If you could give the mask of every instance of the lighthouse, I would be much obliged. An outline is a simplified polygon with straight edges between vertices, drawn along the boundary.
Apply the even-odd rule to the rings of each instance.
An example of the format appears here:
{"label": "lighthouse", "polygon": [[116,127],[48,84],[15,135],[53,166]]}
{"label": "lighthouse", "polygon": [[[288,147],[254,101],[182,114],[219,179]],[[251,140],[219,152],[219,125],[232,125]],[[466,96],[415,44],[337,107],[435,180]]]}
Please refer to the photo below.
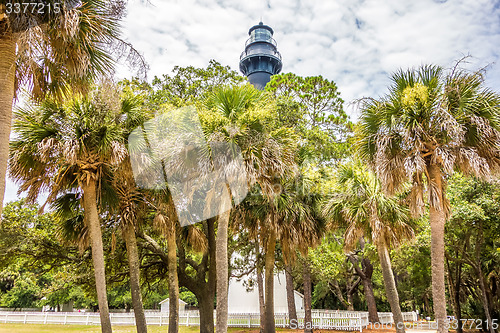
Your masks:
{"label": "lighthouse", "polygon": [[277,50],[277,44],[273,37],[274,32],[272,28],[259,21],[259,24],[254,26],[249,29],[249,37],[245,44],[245,48],[240,57],[240,70],[256,88],[262,90],[269,81],[271,76],[279,73],[282,68],[282,61],[280,53]]}

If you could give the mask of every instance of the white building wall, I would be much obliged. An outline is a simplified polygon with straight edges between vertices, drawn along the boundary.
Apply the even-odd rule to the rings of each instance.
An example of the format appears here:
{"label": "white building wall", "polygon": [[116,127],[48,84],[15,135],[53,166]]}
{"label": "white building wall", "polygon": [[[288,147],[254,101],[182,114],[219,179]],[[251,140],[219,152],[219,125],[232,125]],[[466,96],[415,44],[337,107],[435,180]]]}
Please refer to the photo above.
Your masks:
{"label": "white building wall", "polygon": [[[248,292],[243,280],[238,281],[237,279],[231,278],[229,282],[228,305],[228,313],[259,313],[259,307],[258,288],[257,284]],[[274,307],[275,313],[287,313],[288,311],[285,274],[282,272],[274,275]],[[299,311],[303,309],[303,299],[300,293],[295,292],[295,301],[297,310]]]}
{"label": "white building wall", "polygon": [[296,291],[294,291],[294,296],[295,300],[296,310],[299,311],[304,310],[304,299],[303,295]]}

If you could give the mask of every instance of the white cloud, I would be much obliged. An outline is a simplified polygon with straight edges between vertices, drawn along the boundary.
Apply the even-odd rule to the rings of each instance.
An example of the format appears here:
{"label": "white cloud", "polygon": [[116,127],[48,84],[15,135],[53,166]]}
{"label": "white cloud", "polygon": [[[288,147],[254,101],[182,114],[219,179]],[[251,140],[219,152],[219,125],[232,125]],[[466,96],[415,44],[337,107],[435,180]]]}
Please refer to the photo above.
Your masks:
{"label": "white cloud", "polygon": [[[151,66],[151,76],[169,73],[175,65],[205,66],[213,58],[238,70],[239,56],[244,46],[248,29],[263,17],[264,22],[274,28],[279,49],[283,57],[283,71],[306,75],[321,75],[338,83],[343,98],[348,101],[365,96],[377,96],[385,93],[389,74],[401,67],[405,68],[427,63],[434,63],[447,67],[466,54],[474,55],[472,68],[478,68],[496,61],[499,55],[500,29],[500,9],[496,1],[474,0],[434,1],[430,0],[412,1],[391,0],[382,2],[371,0],[313,1],[266,0],[246,2],[223,0],[216,1],[204,0],[171,1],[151,0],[153,6],[136,1],[129,4],[129,15],[126,21],[124,34],[138,49],[143,51]],[[488,76],[489,84],[499,88],[500,65],[492,65]]]}
{"label": "white cloud", "polygon": [[[124,37],[144,54],[151,67],[150,79],[156,75],[170,73],[175,65],[205,67],[212,58],[238,71],[239,55],[243,50],[249,28],[261,19],[275,30],[275,38],[283,58],[283,71],[306,76],[321,75],[336,82],[346,103],[365,96],[376,97],[385,93],[389,82],[389,74],[401,67],[413,67],[425,63],[433,63],[448,67],[464,55],[471,54],[471,68],[478,68],[491,64],[487,76],[487,83],[496,90],[500,90],[500,64],[496,64],[500,55],[500,6],[497,0],[421,0],[417,1],[403,0],[313,0],[307,1],[273,0],[240,1],[226,0],[150,0],[151,4],[141,1],[130,1],[128,11],[128,16],[124,22]],[[121,77],[132,77],[133,73],[121,70]]]}

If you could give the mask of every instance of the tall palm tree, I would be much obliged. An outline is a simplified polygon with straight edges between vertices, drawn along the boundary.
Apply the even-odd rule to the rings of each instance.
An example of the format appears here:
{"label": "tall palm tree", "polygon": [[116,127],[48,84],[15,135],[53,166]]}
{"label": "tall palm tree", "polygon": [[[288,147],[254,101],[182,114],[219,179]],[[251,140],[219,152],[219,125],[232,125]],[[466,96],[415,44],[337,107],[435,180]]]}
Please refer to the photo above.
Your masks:
{"label": "tall palm tree", "polygon": [[240,230],[244,229],[248,231],[250,237],[257,241],[261,241],[264,248],[264,263],[265,267],[264,288],[265,298],[264,315],[263,332],[275,332],[274,301],[274,277],[275,251],[278,240],[281,244],[284,258],[288,264],[296,260],[296,249],[307,255],[308,246],[311,246],[318,237],[318,224],[314,221],[310,206],[306,205],[303,200],[299,199],[299,192],[288,181],[288,185],[283,181],[283,190],[273,196],[263,196],[258,194],[255,189],[239,207],[235,210],[233,227]]}
{"label": "tall palm tree", "polygon": [[[284,132],[272,131],[269,123],[270,119],[269,105],[273,105],[266,96],[249,84],[241,86],[224,86],[217,88],[209,96],[206,102],[206,106],[222,119],[220,125],[208,133],[210,143],[225,142],[236,144],[240,148],[247,177],[246,181],[250,186],[257,182],[265,193],[271,194],[274,190],[270,181],[271,177],[279,177],[289,173],[293,165],[293,145]],[[230,210],[219,214],[216,244],[217,289],[217,315],[216,332],[227,332],[228,261],[227,248],[228,227],[230,216]],[[274,251],[275,237],[270,236],[267,246],[268,252],[272,247],[273,259],[272,263],[274,266]],[[226,174],[235,173],[234,165],[223,167],[228,170]],[[224,161],[214,161],[220,167]],[[229,196],[232,201],[232,194],[228,185]],[[265,273],[272,274],[272,268]],[[266,281],[273,281],[269,277]]]}
{"label": "tall palm tree", "polygon": [[482,72],[470,72],[460,69],[458,63],[449,73],[445,73],[441,67],[428,65],[422,66],[417,69],[401,70],[392,75],[392,84],[389,89],[389,94],[379,99],[365,100],[362,104],[359,131],[359,149],[362,157],[370,163],[381,180],[385,191],[392,194],[407,181],[411,182],[410,207],[413,214],[421,214],[424,207],[424,193],[427,194],[431,232],[432,287],[435,318],[438,322],[438,333],[445,333],[446,309],[444,268],[444,227],[449,214],[450,206],[445,194],[446,181],[445,176],[451,174],[455,169],[467,173],[485,177],[496,171],[500,165],[500,95],[485,87]]}
{"label": "tall palm tree", "polygon": [[[386,293],[394,318],[395,324],[404,323],[399,302],[399,298],[391,266],[389,251],[391,245],[397,245],[402,239],[409,239],[413,237],[413,230],[407,223],[409,215],[406,208],[398,203],[397,199],[385,195],[382,190],[381,185],[376,176],[359,163],[340,166],[336,178],[335,190],[324,206],[323,212],[334,224],[346,226],[345,239],[345,250],[350,252],[361,237],[370,237],[376,246],[381,264]],[[399,325],[395,326],[398,332],[404,333],[404,328]]]}
{"label": "tall palm tree", "polygon": [[137,245],[136,230],[139,227],[140,215],[144,210],[143,196],[136,186],[128,158],[126,158],[120,165],[114,174],[113,185],[117,193],[118,199],[118,214],[120,218],[120,227],[124,241],[126,246],[129,268],[130,285],[132,302],[136,321],[136,328],[138,333],[147,333],[147,324],[143,306],[140,279],[140,265],[139,254]]}
{"label": "tall palm tree", "polygon": [[[278,205],[278,210],[284,213],[281,217],[281,225],[279,239],[283,252],[283,258],[286,265],[295,262],[297,251],[302,255],[304,295],[305,322],[312,323],[312,296],[311,273],[310,263],[308,257],[309,249],[316,246],[320,241],[324,232],[325,228],[324,220],[319,212],[318,208],[321,196],[319,190],[320,186],[320,180],[304,162],[301,172],[291,181],[287,182],[284,192],[287,198],[281,205]],[[295,308],[293,297],[293,283],[290,289],[287,282],[287,296],[289,315],[289,320],[297,319],[296,315],[292,318]],[[306,326],[305,332],[312,332],[311,326]],[[290,210],[295,213],[289,213]]]}
{"label": "tall palm tree", "polygon": [[[146,209],[144,201],[144,194],[139,191],[134,179],[133,172],[129,155],[127,155],[121,163],[113,170],[112,187],[116,194],[118,201],[118,207],[117,212],[119,217],[121,233],[126,245],[129,268],[130,285],[132,301],[136,322],[136,328],[138,333],[147,333],[147,325],[143,305],[140,281],[140,263],[137,243],[136,232],[139,228]],[[131,94],[122,98],[120,108],[120,116],[122,119],[122,126],[125,144],[128,144],[128,139],[131,132],[139,126],[143,125],[145,121],[149,116],[148,112],[141,108],[141,99]]]}
{"label": "tall palm tree", "polygon": [[[221,132],[226,134],[224,139],[233,140],[238,139],[231,136],[230,131],[231,127],[236,127],[238,134],[242,134],[237,122],[239,117],[249,108],[254,106],[259,100],[261,94],[255,89],[247,84],[243,86],[224,86],[217,88],[209,97],[207,101],[208,106],[212,106],[217,113],[226,119],[227,125]],[[218,220],[216,242],[216,257],[217,277],[216,290],[217,294],[216,317],[216,333],[227,333],[228,306],[228,258],[227,245],[228,229],[230,214],[230,210],[220,212]],[[229,201],[232,197],[230,187],[226,184]],[[219,205],[222,207],[230,206],[232,202],[226,202]]]}
{"label": "tall palm tree", "polygon": [[[0,5],[0,214],[2,206],[5,187],[5,179],[8,156],[8,143],[10,134],[13,102],[20,87],[28,88],[34,98],[39,99],[48,94],[61,98],[68,88],[85,91],[91,82],[102,75],[111,74],[114,62],[111,54],[130,55],[132,60],[143,69],[147,67],[138,54],[129,44],[120,39],[119,30],[119,21],[123,14],[125,2],[120,0],[105,1],[101,0],[71,1],[47,0],[43,9],[38,8],[32,13],[31,9],[18,13],[5,14],[8,9],[4,4]],[[24,1],[14,0],[8,3],[20,5]]]}
{"label": "tall palm tree", "polygon": [[120,111],[122,105],[112,92],[112,87],[105,86],[84,96],[77,94],[62,103],[46,100],[39,104],[30,104],[15,113],[14,129],[18,135],[11,143],[11,152],[9,162],[11,175],[20,185],[20,191],[27,191],[28,200],[34,201],[41,191],[48,191],[48,203],[53,202],[59,194],[82,191],[82,204],[91,244],[95,278],[101,321],[102,332],[109,333],[111,329],[106,291],[105,266],[99,213],[100,199],[100,190],[112,173],[112,168],[121,163],[127,154],[123,136],[124,126]]}
{"label": "tall palm tree", "polygon": [[[165,237],[167,242],[168,273],[169,291],[169,322],[168,333],[177,333],[179,330],[179,279],[177,271],[177,246],[178,226],[178,221],[172,197],[168,190],[160,190],[158,191],[148,191],[148,196],[150,200],[154,205],[155,209],[153,223],[153,227]],[[195,228],[192,226],[189,228]]]}

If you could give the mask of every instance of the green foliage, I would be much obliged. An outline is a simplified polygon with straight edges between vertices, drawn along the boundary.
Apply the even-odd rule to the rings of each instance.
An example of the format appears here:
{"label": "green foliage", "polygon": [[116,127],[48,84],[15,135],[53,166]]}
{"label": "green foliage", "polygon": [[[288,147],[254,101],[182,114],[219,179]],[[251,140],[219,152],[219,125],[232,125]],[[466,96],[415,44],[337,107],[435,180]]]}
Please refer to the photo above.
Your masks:
{"label": "green foliage", "polygon": [[419,309],[421,313],[428,315],[432,314],[431,277],[430,240],[430,227],[426,226],[418,232],[414,241],[410,243],[403,243],[400,248],[392,251],[392,259],[393,267],[397,281],[401,305],[403,311],[408,310]]}
{"label": "green foliage", "polygon": [[181,290],[183,289],[182,287],[179,294],[179,298],[191,306],[198,306],[198,301],[196,297],[191,291],[187,290]]}
{"label": "green foliage", "polygon": [[167,103],[177,106],[182,106],[200,100],[215,88],[224,85],[236,85],[243,82],[244,78],[228,66],[223,66],[215,60],[210,60],[207,68],[196,68],[192,66],[184,67],[174,66],[173,75],[164,74],[161,78],[155,77],[152,83],[155,92],[150,96],[156,105]]}
{"label": "green foliage", "polygon": [[346,257],[344,253],[342,241],[335,239],[335,235],[331,235],[324,238],[319,246],[313,249],[309,253],[309,259],[312,265],[313,273],[321,280],[332,281],[338,279],[346,269]]}
{"label": "green foliage", "polygon": [[37,280],[35,276],[28,272],[20,273],[18,277],[15,278],[13,287],[4,294],[0,296],[0,306],[17,309],[20,308],[27,308],[38,307],[41,293],[41,289],[39,285],[36,284]]}
{"label": "green foliage", "polygon": [[294,128],[302,139],[300,155],[302,159],[312,159],[322,161],[327,161],[344,157],[349,149],[348,139],[353,126],[343,108],[343,101],[335,83],[320,76],[308,77],[303,77],[290,73],[271,76],[271,80],[266,86],[266,90],[276,96],[278,101],[278,119],[285,126]]}
{"label": "green foliage", "polygon": [[59,230],[53,223],[54,218],[52,214],[39,214],[39,207],[28,204],[23,200],[7,204],[3,211],[3,220],[0,226],[0,282],[0,305],[11,307],[33,307],[48,304],[54,306],[72,300],[79,304],[85,303],[85,296],[77,284],[82,283],[75,275],[76,270],[74,264],[81,266],[82,260],[75,248],[65,246],[59,239]]}
{"label": "green foliage", "polygon": [[[90,252],[82,241],[77,249],[75,241],[81,241],[86,230],[80,205],[81,193],[77,190],[79,166],[73,159],[73,153],[83,158],[87,152],[111,161],[121,151],[108,149],[113,141],[123,145],[128,132],[158,112],[166,113],[179,106],[192,105],[197,109],[207,141],[221,141],[235,143],[240,147],[251,177],[251,194],[232,212],[232,226],[237,234],[230,242],[229,254],[237,250],[241,257],[232,263],[239,272],[251,272],[262,263],[260,249],[269,227],[279,230],[276,256],[278,269],[291,263],[299,251],[311,263],[313,279],[313,306],[344,309],[350,305],[345,300],[349,291],[355,310],[365,309],[365,300],[352,262],[346,258],[345,248],[354,250],[356,258],[368,258],[374,265],[373,282],[379,310],[388,310],[375,244],[367,243],[362,248],[354,246],[363,233],[367,240],[385,237],[395,240],[412,233],[400,224],[407,221],[407,211],[400,199],[386,196],[378,179],[361,164],[348,164],[333,170],[328,166],[349,156],[352,128],[335,83],[320,77],[302,77],[292,74],[275,75],[263,92],[243,83],[244,79],[229,68],[211,60],[207,68],[175,67],[173,74],[154,79],[152,84],[135,79],[121,81],[121,94],[98,93],[73,99],[65,105],[50,101],[19,111],[16,125],[20,136],[14,139],[12,159],[14,174],[21,175],[32,198],[45,188],[54,189],[48,179],[58,174],[63,196],[50,198],[57,210],[48,214],[40,214],[37,206],[22,201],[6,205],[0,231],[0,306],[28,307],[46,304],[53,306],[71,301],[78,307],[96,307]],[[496,184],[456,175],[449,178],[448,196],[452,206],[452,213],[446,229],[446,248],[450,274],[460,269],[464,287],[460,294],[464,312],[471,318],[481,314],[481,292],[478,286],[477,257],[490,293],[493,315],[498,317],[500,281],[500,190]],[[449,137],[437,131],[431,111],[439,86],[423,77],[406,77],[404,72],[395,78],[393,107],[381,113],[374,106],[365,112],[360,132],[389,130],[381,136],[391,142],[387,153],[396,153],[408,148],[397,131],[403,125],[413,134],[420,126],[447,143],[451,142]],[[403,310],[419,309],[428,314],[432,312],[430,260],[430,230],[422,219],[414,224],[417,235],[413,243],[404,242],[391,253],[397,285]],[[116,237],[118,220],[104,195],[108,181],[115,173],[109,161],[101,164],[101,210],[104,247],[107,254],[108,290],[110,307],[131,308],[131,298],[128,286],[127,256],[124,241]],[[181,229],[177,241],[181,282],[190,288],[181,287],[180,298],[192,306],[200,305],[193,291],[208,288],[210,256],[208,222],[204,221],[191,229]],[[145,308],[151,308],[166,297],[168,284],[164,259],[159,253],[166,248],[166,242],[152,226],[152,214],[145,210],[138,215],[145,223],[137,230]],[[319,203],[328,198],[333,200],[327,216],[337,228],[327,235],[323,234],[326,218],[319,213]],[[459,123],[468,129],[468,142],[478,141],[477,128],[460,118]],[[374,152],[377,137],[371,136],[361,142],[370,153]],[[292,270],[297,288],[303,280],[297,264]],[[455,107],[461,102],[451,93],[445,98]],[[143,234],[149,234],[159,246],[154,249]],[[48,166],[47,173],[40,172],[42,166]],[[268,220],[273,209],[275,221]],[[457,114],[464,115],[467,111],[458,109]],[[68,161],[65,170],[57,169]],[[403,84],[404,78],[415,84]]]}
{"label": "green foliage", "polygon": [[474,178],[464,176],[457,173],[450,178],[448,193],[452,207],[452,214],[446,228],[446,247],[448,262],[448,273],[453,284],[449,297],[455,297],[457,283],[468,285],[472,297],[468,297],[465,288],[458,290],[459,297],[463,300],[461,305],[464,316],[479,312],[484,316],[483,305],[481,301],[483,292],[480,288],[479,279],[483,279],[485,286],[485,291],[488,295],[489,303],[489,310],[493,318],[497,317],[500,313],[500,296],[495,291],[500,289],[500,259],[497,250],[500,246],[500,185],[496,182],[488,182]]}

